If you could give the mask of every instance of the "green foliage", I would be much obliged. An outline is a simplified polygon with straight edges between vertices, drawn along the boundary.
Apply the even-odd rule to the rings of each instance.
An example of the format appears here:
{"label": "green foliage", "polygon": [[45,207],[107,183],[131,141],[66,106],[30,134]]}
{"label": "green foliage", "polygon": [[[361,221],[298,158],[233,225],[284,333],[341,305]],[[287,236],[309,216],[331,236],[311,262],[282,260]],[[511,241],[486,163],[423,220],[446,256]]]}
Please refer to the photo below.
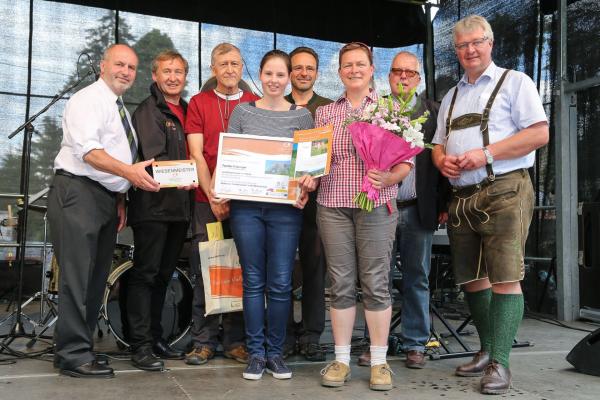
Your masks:
{"label": "green foliage", "polygon": [[[135,84],[124,96],[126,102],[138,104],[146,98],[149,94],[149,88],[152,84],[151,67],[152,60],[160,52],[165,50],[174,49],[174,45],[169,36],[156,29],[152,29],[138,40],[132,47],[136,51],[139,60]],[[187,96],[184,92],[183,97]]]}

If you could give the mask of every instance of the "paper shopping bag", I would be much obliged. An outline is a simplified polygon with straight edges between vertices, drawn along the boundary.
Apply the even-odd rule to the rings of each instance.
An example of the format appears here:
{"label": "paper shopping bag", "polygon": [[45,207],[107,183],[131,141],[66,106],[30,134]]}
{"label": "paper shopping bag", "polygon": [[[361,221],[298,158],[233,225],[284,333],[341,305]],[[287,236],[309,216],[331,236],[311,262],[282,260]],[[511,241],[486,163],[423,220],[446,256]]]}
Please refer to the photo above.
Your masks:
{"label": "paper shopping bag", "polygon": [[199,249],[201,264],[202,277],[204,285],[206,309],[206,315],[240,311],[242,310],[242,296],[243,292],[242,279],[242,272],[236,248],[233,239],[199,242]]}

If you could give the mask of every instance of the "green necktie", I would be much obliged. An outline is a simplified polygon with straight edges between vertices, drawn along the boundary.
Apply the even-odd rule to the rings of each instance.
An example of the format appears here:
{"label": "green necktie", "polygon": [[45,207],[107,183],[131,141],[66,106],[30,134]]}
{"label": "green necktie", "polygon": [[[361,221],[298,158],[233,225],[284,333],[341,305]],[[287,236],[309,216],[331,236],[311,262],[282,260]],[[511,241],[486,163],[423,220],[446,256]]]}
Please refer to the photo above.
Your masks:
{"label": "green necktie", "polygon": [[132,158],[132,164],[136,163],[140,160],[138,152],[136,143],[134,138],[133,131],[127,118],[125,110],[124,105],[120,97],[116,101],[118,108],[120,117],[126,134],[130,149]]}

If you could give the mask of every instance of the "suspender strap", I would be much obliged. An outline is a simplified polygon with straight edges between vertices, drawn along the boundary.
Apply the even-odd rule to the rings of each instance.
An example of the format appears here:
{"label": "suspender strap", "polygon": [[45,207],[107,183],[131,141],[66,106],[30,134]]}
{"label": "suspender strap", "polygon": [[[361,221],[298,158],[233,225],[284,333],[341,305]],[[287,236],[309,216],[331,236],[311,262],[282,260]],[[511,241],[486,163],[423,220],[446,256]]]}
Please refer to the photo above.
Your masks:
{"label": "suspender strap", "polygon": [[448,115],[446,122],[446,137],[449,137],[451,129],[451,121],[453,110],[455,103],[457,95],[458,90],[458,86],[456,86],[451,101],[449,108]]}
{"label": "suspender strap", "polygon": [[[483,142],[484,146],[489,146],[489,133],[488,124],[490,112],[493,103],[506,77],[510,70],[508,69],[503,72],[503,73],[500,79],[494,89],[484,109],[481,117],[481,121],[480,130],[482,134]],[[490,181],[495,181],[495,175],[492,168],[491,164],[486,164],[486,170],[488,177]]]}

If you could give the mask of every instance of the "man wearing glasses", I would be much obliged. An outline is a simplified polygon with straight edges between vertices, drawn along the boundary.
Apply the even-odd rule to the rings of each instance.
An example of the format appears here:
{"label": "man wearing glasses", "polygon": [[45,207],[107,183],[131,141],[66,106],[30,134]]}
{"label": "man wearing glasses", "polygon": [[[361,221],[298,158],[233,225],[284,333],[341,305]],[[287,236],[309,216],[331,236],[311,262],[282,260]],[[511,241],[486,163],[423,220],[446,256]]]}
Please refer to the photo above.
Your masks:
{"label": "man wearing glasses", "polygon": [[[286,342],[284,348],[284,357],[291,355],[295,351],[296,334],[300,352],[308,361],[325,361],[325,354],[319,343],[321,335],[325,326],[325,306],[324,291],[326,266],[321,242],[316,223],[316,201],[318,190],[309,193],[309,199],[303,211],[303,220],[299,246],[299,256],[302,273],[302,328],[297,333],[293,317],[293,306],[289,319]],[[285,97],[290,103],[305,107],[309,110],[314,118],[317,108],[332,102],[330,99],[320,96],[313,90],[318,74],[319,59],[317,53],[309,47],[298,47],[290,53],[292,68],[291,78],[292,92]]]}
{"label": "man wearing glasses", "polygon": [[[426,149],[415,158],[415,166],[404,180],[400,184],[397,197],[397,203],[399,214],[396,236],[396,250],[399,254],[402,274],[402,315],[401,326],[403,351],[407,354],[406,367],[418,369],[425,367],[424,350],[430,334],[429,303],[429,275],[433,234],[438,225],[445,222],[447,218],[446,206],[447,180],[440,176],[439,172],[432,163],[430,149]],[[389,75],[390,88],[394,96],[408,96],[409,92],[420,84],[420,64],[417,56],[409,52],[399,52],[393,60]],[[412,99],[415,110],[413,117],[418,117],[428,110],[430,115],[423,128],[425,142],[430,142],[435,134],[439,104],[426,98],[424,93]],[[392,256],[392,265],[397,261]]]}
{"label": "man wearing glasses", "polygon": [[449,208],[449,235],[456,283],[463,285],[467,302],[480,339],[481,348],[472,361],[455,369],[458,376],[481,376],[481,392],[487,394],[504,394],[510,387],[509,357],[513,342],[522,318],[524,305],[520,282],[524,276],[524,248],[533,212],[534,193],[527,169],[533,166],[536,149],[546,144],[549,136],[547,118],[536,88],[531,79],[522,73],[497,67],[491,59],[494,38],[490,25],[483,17],[472,15],[457,22],[453,31],[456,55],[465,73],[455,88],[451,89],[442,101],[434,140],[433,161],[444,176],[449,177],[453,193]]}

